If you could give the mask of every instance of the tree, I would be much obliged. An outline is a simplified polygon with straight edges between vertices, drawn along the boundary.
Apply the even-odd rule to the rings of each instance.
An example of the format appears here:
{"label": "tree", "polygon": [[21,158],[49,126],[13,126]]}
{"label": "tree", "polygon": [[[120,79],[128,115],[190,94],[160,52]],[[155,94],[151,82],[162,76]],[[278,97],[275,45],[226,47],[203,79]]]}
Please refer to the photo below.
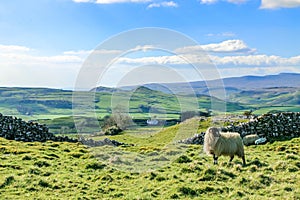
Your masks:
{"label": "tree", "polygon": [[244,113],[244,116],[246,116],[248,120],[252,114],[253,111],[251,110],[249,111],[244,111],[243,115]]}
{"label": "tree", "polygon": [[118,127],[119,127],[123,130],[125,130],[133,124],[132,119],[128,114],[124,113],[117,112],[112,114],[112,117]]}
{"label": "tree", "polygon": [[101,126],[103,130],[109,129],[111,127],[117,127],[122,130],[125,130],[133,124],[132,119],[128,114],[117,112],[116,112],[111,115],[108,115],[103,118],[103,121]]}

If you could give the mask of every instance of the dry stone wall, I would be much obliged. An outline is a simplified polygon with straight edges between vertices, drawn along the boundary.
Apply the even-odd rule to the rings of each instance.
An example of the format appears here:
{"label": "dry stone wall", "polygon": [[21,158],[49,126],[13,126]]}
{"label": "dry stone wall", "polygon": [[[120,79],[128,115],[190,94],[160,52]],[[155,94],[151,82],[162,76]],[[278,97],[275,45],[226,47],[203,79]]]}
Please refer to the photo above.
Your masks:
{"label": "dry stone wall", "polygon": [[73,139],[68,137],[56,136],[52,133],[50,133],[46,125],[42,125],[37,123],[31,122],[26,122],[20,118],[18,118],[10,116],[5,116],[0,113],[0,137],[2,137],[11,140],[21,141],[28,142],[32,142],[36,141],[43,142],[50,140],[57,141],[78,142],[78,140],[77,139]]}
{"label": "dry stone wall", "polygon": [[192,137],[182,140],[178,141],[178,143],[191,144],[203,144],[204,140],[204,138],[205,132],[200,132],[202,133],[196,134]]}
{"label": "dry stone wall", "polygon": [[60,142],[79,142],[85,145],[90,146],[102,146],[107,145],[116,146],[125,145],[125,144],[117,141],[106,138],[103,140],[96,141],[91,139],[85,139],[84,137],[80,137],[79,140],[70,138],[66,136],[57,136],[50,132],[49,131],[47,126],[32,122],[27,122],[19,118],[14,117],[10,116],[5,116],[0,113],[0,136],[9,140],[13,140],[27,142],[35,142],[33,141],[44,142],[50,140]]}
{"label": "dry stone wall", "polygon": [[[281,137],[285,137],[289,138],[300,137],[300,112],[283,112],[285,113],[269,114],[265,114],[258,117],[246,123],[241,123],[238,125],[232,125],[222,128],[222,132],[237,132],[241,134],[241,137],[244,137],[248,135],[256,134],[260,137],[265,137],[269,140],[273,139],[275,140]],[[178,141],[179,143],[192,144],[203,144],[205,132],[202,132],[193,136],[193,137]]]}
{"label": "dry stone wall", "polygon": [[236,126],[233,125],[223,128],[222,131],[239,132],[242,137],[252,134],[256,134],[261,137],[265,137],[269,139],[273,138],[286,137],[291,138],[300,136],[300,112],[284,112],[286,113],[266,114],[262,115],[246,123],[242,123]]}

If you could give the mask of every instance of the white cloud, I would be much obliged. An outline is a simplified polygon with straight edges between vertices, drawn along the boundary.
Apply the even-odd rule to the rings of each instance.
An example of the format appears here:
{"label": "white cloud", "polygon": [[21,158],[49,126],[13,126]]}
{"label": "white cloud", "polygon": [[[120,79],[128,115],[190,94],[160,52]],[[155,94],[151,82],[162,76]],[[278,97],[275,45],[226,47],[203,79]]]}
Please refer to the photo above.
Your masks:
{"label": "white cloud", "polygon": [[[131,70],[137,68],[150,65],[154,67],[166,66],[174,66],[178,72],[182,70],[186,77],[193,77],[189,75],[195,74],[190,64],[199,64],[204,67],[200,70],[210,70],[213,62],[224,76],[238,76],[261,73],[260,75],[269,73],[271,74],[283,72],[296,72],[300,73],[300,56],[289,57],[285,58],[280,56],[259,54],[249,55],[248,52],[254,51],[240,40],[229,41],[219,43],[202,45],[182,48],[177,50],[178,55],[162,55],[152,54],[151,51],[145,54],[142,54],[156,47],[149,45],[138,46],[131,51],[138,51],[138,57],[123,57],[117,58],[113,64],[114,67],[108,79],[106,84],[114,84]],[[41,55],[37,50],[33,50],[29,47],[13,45],[0,45],[0,86],[25,86],[65,88],[72,88],[75,82],[82,64],[90,53],[98,53],[112,57],[122,54],[122,50],[115,50],[111,49],[68,51],[52,56]],[[206,53],[201,53],[201,49],[216,53],[242,52],[247,54],[215,54],[207,57]]]}
{"label": "white cloud", "polygon": [[91,52],[92,54],[92,50],[80,50],[78,51],[66,51],[62,53],[65,55],[73,55],[82,56],[86,56],[90,54]]}
{"label": "white cloud", "polygon": [[154,49],[158,48],[153,45],[139,45],[134,48],[129,50],[132,51],[142,51],[144,52]]}
{"label": "white cloud", "polygon": [[173,56],[155,56],[136,58],[132,58],[122,57],[117,60],[117,63],[142,66],[143,65],[155,65],[174,64],[186,64],[186,63],[181,57],[176,55],[171,55]]}
{"label": "white cloud", "polygon": [[84,59],[77,55],[65,53],[60,54],[52,56],[48,56],[40,55],[38,51],[32,49],[27,47],[14,45],[0,45],[0,86],[13,86],[46,87],[65,88],[69,88],[73,86],[79,70],[82,63]]}
{"label": "white cloud", "polygon": [[[289,8],[300,7],[300,0],[261,0],[261,3],[260,8],[263,9],[272,9],[285,8]],[[236,4],[241,4],[246,2],[249,0],[200,0],[200,3],[203,4],[214,4],[222,1],[225,2]]]}
{"label": "white cloud", "polygon": [[261,3],[261,4],[260,8],[263,9],[271,9],[284,8],[288,8],[299,7],[300,5],[300,0],[262,0]]}
{"label": "white cloud", "polygon": [[77,56],[83,59],[88,58],[86,57],[90,55],[91,54],[100,54],[104,55],[113,54],[120,54],[123,52],[120,50],[115,50],[101,49],[97,49],[95,50],[85,50],[71,51],[67,51],[63,52],[63,55],[66,55]]}
{"label": "white cloud", "polygon": [[154,3],[149,4],[147,8],[151,8],[162,7],[178,7],[178,4],[173,1],[162,1],[164,2]]}
{"label": "white cloud", "polygon": [[218,2],[218,0],[201,0],[199,1],[203,4],[212,4]]}
{"label": "white cloud", "polygon": [[284,58],[279,56],[271,55],[263,55],[265,54],[257,55],[231,56],[226,56],[222,57],[218,56],[208,56],[205,54],[185,54],[183,55],[157,56],[134,58],[122,57],[117,60],[116,63],[124,65],[133,65],[137,66],[150,65],[181,65],[189,64],[208,64],[212,61],[215,64],[222,68],[224,66],[252,67],[253,66],[261,67],[272,66],[300,66],[300,55],[294,57]]}
{"label": "white cloud", "polygon": [[279,56],[271,55],[270,56],[261,54],[263,55],[257,55],[237,56],[224,56],[226,57],[211,56],[211,58],[215,64],[220,65],[228,65],[243,66],[247,65],[248,66],[262,66],[260,67],[269,66],[299,66],[300,64],[300,56],[297,56],[288,58],[284,58]]}
{"label": "white cloud", "polygon": [[256,51],[255,49],[252,49],[247,46],[244,41],[240,40],[227,40],[220,43],[209,44],[205,45],[201,45],[202,49],[205,51],[216,53],[252,53]]}
{"label": "white cloud", "polygon": [[257,50],[248,47],[243,40],[227,40],[220,43],[215,43],[204,45],[200,45],[184,47],[176,50],[176,52],[181,53],[188,53],[195,52],[200,51],[198,52],[205,51],[211,53],[239,53],[250,54],[255,52]]}
{"label": "white cloud", "polygon": [[0,43],[0,53],[4,53],[4,52],[8,53],[9,52],[27,52],[33,50],[29,48],[24,46],[10,45],[1,45]]}

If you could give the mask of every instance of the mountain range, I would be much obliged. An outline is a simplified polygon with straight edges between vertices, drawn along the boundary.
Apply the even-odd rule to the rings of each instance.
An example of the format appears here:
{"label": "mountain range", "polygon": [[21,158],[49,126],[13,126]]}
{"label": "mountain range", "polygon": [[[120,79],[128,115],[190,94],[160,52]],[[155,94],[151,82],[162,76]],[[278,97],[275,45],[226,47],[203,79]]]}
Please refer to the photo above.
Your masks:
{"label": "mountain range", "polygon": [[[182,94],[189,93],[189,91],[195,92],[196,94],[200,94],[209,95],[209,91],[224,88],[227,94],[236,93],[243,91],[254,90],[259,90],[269,88],[300,88],[300,74],[296,73],[281,73],[276,75],[256,76],[251,76],[233,77],[215,80],[205,81],[198,81],[186,83],[163,83],[161,84],[157,83],[153,83],[145,84],[143,86],[148,88],[152,90],[160,91],[166,93],[180,93]],[[125,87],[115,88],[98,87],[93,89],[92,91],[103,92],[113,92],[121,90],[132,90],[137,88],[141,86],[123,86]]]}

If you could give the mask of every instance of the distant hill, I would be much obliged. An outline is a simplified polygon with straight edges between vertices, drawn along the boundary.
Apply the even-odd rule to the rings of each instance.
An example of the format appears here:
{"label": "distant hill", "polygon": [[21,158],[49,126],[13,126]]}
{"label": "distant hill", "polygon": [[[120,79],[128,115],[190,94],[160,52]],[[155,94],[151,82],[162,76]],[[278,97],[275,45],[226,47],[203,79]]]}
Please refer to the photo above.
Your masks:
{"label": "distant hill", "polygon": [[282,73],[277,75],[257,76],[249,76],[239,77],[227,78],[223,79],[225,87],[234,87],[240,89],[256,89],[260,88],[279,87],[300,87],[300,74],[294,73]]}
{"label": "distant hill", "polygon": [[[257,76],[252,76],[234,77],[215,80],[207,81],[199,81],[187,83],[167,83],[162,85],[154,83],[155,84],[145,84],[144,86],[154,90],[158,90],[163,92],[182,93],[187,93],[188,90],[189,92],[191,87],[193,90],[196,94],[204,94],[209,95],[209,91],[219,89],[220,85],[226,90],[226,93],[229,94],[239,92],[245,90],[249,90],[266,88],[275,87],[281,88],[282,87],[287,87],[300,88],[300,74],[294,73],[282,73],[277,75]],[[221,85],[223,81],[224,87]],[[213,86],[219,87],[215,89]],[[207,87],[209,84],[210,88]]]}
{"label": "distant hill", "polygon": [[[261,112],[266,112],[265,108],[286,111],[300,111],[300,74],[294,73],[282,73],[277,75],[257,76],[249,76],[225,78],[222,80],[214,80],[206,82],[204,81],[199,81],[187,83],[171,83],[159,84],[155,83],[142,85],[154,91],[159,91],[168,94],[181,94],[186,95],[195,94],[198,96],[210,96],[219,92],[225,90],[225,99],[227,102],[236,103],[240,105],[252,105],[254,110],[261,110]],[[138,86],[128,86],[120,89],[124,89],[128,90],[136,88]],[[208,89],[207,85],[211,86]]]}
{"label": "distant hill", "polygon": [[110,93],[117,92],[123,90],[118,88],[113,88],[100,86],[95,88],[94,88],[89,91],[94,92]]}

